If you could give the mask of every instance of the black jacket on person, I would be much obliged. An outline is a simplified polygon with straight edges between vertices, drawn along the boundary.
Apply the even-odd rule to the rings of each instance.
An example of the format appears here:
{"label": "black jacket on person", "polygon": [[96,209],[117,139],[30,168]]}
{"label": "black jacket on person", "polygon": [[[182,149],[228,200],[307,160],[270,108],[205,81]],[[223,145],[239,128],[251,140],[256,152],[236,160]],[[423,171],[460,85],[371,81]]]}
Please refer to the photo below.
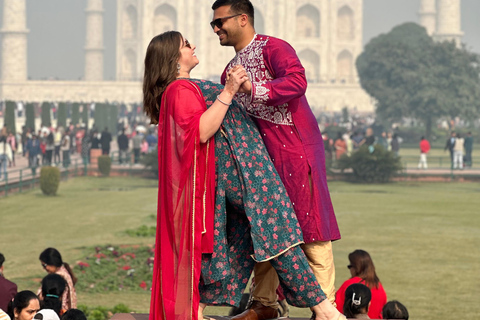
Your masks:
{"label": "black jacket on person", "polygon": [[129,145],[129,141],[127,136],[123,133],[117,137],[117,141],[119,150],[128,150]]}

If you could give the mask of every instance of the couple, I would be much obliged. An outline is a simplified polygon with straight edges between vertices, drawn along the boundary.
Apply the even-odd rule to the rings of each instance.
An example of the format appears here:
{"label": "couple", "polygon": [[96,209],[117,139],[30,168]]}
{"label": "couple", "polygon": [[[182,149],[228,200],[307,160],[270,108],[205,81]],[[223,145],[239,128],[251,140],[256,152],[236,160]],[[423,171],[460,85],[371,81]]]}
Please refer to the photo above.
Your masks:
{"label": "couple", "polygon": [[[276,310],[271,307],[275,302],[275,290],[280,282],[289,303],[296,306],[311,308],[316,319],[338,319],[340,315],[326,298],[334,294],[334,271],[330,240],[340,238],[326,183],[323,144],[319,130],[305,97],[306,82],[303,69],[294,51],[287,43],[271,37],[256,35],[253,25],[253,7],[249,0],[218,0],[213,4],[214,18],[211,24],[222,45],[234,46],[237,54],[221,77],[225,87],[211,82],[189,79],[190,72],[198,63],[193,46],[177,32],[167,32],[152,39],[145,58],[144,107],[152,122],[159,124],[159,183],[157,236],[150,319],[201,319],[205,305],[237,305],[254,267],[256,284],[253,307],[239,319],[262,319],[276,317]],[[265,283],[272,287],[265,291]]]}

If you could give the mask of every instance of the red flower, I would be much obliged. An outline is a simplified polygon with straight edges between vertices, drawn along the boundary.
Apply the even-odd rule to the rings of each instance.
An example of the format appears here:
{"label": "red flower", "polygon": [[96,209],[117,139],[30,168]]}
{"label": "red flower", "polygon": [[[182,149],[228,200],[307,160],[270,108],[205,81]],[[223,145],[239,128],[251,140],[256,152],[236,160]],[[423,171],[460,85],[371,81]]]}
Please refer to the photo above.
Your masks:
{"label": "red flower", "polygon": [[91,267],[90,266],[88,263],[80,261],[80,262],[77,263],[80,268],[82,269],[87,267]]}
{"label": "red flower", "polygon": [[146,282],[144,281],[142,281],[139,286],[143,289],[146,290],[147,286]]}
{"label": "red flower", "polygon": [[131,269],[132,268],[128,265],[126,265],[122,267],[122,269],[127,271]]}

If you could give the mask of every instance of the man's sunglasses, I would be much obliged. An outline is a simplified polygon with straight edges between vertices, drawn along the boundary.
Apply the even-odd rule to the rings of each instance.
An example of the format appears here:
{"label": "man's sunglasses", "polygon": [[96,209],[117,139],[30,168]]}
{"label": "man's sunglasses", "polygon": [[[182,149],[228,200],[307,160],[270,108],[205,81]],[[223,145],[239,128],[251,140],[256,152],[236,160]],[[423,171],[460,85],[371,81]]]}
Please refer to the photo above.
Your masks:
{"label": "man's sunglasses", "polygon": [[216,19],[210,22],[210,24],[213,30],[215,27],[220,28],[221,28],[226,20],[237,16],[242,15],[242,13],[238,14],[230,16],[219,18]]}

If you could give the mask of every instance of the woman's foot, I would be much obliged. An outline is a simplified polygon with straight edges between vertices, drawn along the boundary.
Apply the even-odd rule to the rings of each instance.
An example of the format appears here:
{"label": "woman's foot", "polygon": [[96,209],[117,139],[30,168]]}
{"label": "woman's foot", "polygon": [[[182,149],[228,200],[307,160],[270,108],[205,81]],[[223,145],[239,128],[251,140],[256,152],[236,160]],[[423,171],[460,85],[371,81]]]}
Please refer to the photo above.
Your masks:
{"label": "woman's foot", "polygon": [[312,312],[313,312],[312,316],[312,320],[339,320],[346,319],[332,304],[328,299],[326,299],[319,304],[311,308]]}
{"label": "woman's foot", "polygon": [[202,320],[204,319],[203,316],[203,312],[207,305],[204,303],[199,303],[198,314],[198,320]]}

